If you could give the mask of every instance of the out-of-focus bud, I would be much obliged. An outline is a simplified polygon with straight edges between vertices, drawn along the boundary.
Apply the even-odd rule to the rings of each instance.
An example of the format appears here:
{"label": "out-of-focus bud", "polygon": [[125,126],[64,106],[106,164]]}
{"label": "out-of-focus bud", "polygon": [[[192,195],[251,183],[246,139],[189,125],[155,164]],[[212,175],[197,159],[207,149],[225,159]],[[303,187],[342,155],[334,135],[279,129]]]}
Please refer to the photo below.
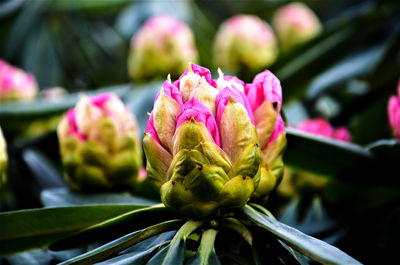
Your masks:
{"label": "out-of-focus bud", "polygon": [[147,160],[147,173],[155,188],[160,192],[162,201],[167,207],[188,216],[199,217],[205,217],[211,215],[218,209],[239,208],[244,206],[257,186],[260,175],[259,165],[261,160],[256,129],[253,123],[252,113],[244,93],[233,86],[221,88],[217,88],[218,81],[211,80],[211,74],[208,69],[195,65],[190,65],[188,70],[173,84],[167,81],[163,86],[156,100],[146,128],[143,145]]}
{"label": "out-of-focus bud", "polygon": [[45,99],[51,101],[58,101],[60,100],[68,93],[67,90],[61,87],[51,87],[44,89],[41,91],[40,92],[40,96]]}
{"label": "out-of-focus bud", "polygon": [[318,35],[322,29],[322,26],[318,18],[311,9],[309,9],[304,3],[294,2],[286,5],[280,8],[274,15],[272,20],[272,24],[277,34],[282,50],[286,51],[298,45],[308,41]]}
{"label": "out-of-focus bud", "polygon": [[229,19],[221,25],[215,37],[213,50],[216,64],[222,66],[220,67],[234,71],[238,71],[242,68],[246,68],[255,71],[270,65],[276,60],[278,53],[278,47],[276,38],[273,31],[267,23],[255,16],[247,15],[238,15]]}
{"label": "out-of-focus bud", "polygon": [[279,113],[282,105],[282,89],[279,79],[269,71],[265,71],[256,75],[252,83],[245,86],[245,91],[253,113],[258,136],[261,150],[260,179],[259,186],[252,197],[266,201],[271,193],[279,184],[283,176],[283,168],[284,168],[282,156],[286,146],[286,139],[284,123],[282,118]]}
{"label": "out-of-focus bud", "polygon": [[343,127],[334,128],[328,121],[322,118],[317,118],[315,119],[305,120],[298,125],[297,128],[298,129],[305,132],[316,135],[322,136],[328,138],[337,140],[341,141],[350,142],[351,140],[351,135],[347,128]]}
{"label": "out-of-focus bud", "polygon": [[185,23],[181,22],[170,16],[166,15],[160,15],[149,18],[132,39],[130,53],[128,61],[128,72],[132,79],[137,80],[141,80],[153,78],[159,76],[166,76],[169,72],[172,76],[176,77],[186,69],[188,62],[197,62],[197,50],[195,46],[193,34],[191,30]]}
{"label": "out-of-focus bud", "polygon": [[142,164],[140,143],[138,133],[138,129],[135,118],[118,97],[113,94],[108,93],[90,97],[82,96],[77,105],[66,114],[59,125],[57,130],[60,146],[60,151],[65,172],[65,177],[71,188],[78,190],[130,189],[132,189],[137,177]]}
{"label": "out-of-focus bud", "polygon": [[0,101],[15,100],[30,100],[36,97],[38,91],[38,87],[34,76],[8,64],[4,61],[0,59]]}
{"label": "out-of-focus bud", "polygon": [[392,128],[394,137],[395,137],[400,140],[400,82],[399,80],[398,87],[398,95],[390,97],[387,108],[388,112],[389,121]]}
{"label": "out-of-focus bud", "polygon": [[6,180],[6,172],[8,159],[7,152],[6,142],[1,129],[0,127],[0,189],[2,185]]}

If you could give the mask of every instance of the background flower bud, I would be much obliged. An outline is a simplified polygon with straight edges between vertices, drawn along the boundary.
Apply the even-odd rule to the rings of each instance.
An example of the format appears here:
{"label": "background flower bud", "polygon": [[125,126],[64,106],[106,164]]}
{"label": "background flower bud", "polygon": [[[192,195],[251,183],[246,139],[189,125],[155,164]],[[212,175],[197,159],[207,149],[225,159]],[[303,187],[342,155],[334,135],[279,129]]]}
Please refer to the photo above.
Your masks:
{"label": "background flower bud", "polygon": [[259,70],[259,69],[270,65],[276,60],[278,53],[278,48],[276,39],[274,33],[268,24],[255,16],[247,15],[237,15],[224,22],[219,28],[214,41],[213,51],[215,63],[223,68],[238,72],[242,66],[243,67],[253,70]]}
{"label": "background flower bud", "polygon": [[304,3],[294,2],[286,5],[277,10],[272,20],[272,24],[280,42],[282,50],[286,51],[300,44],[310,40],[320,33],[322,26],[318,18],[311,9],[309,9]]}
{"label": "background flower bud", "polygon": [[351,140],[351,135],[349,131],[344,127],[335,128],[326,120],[322,118],[315,118],[317,119],[312,119],[306,120],[300,123],[296,128],[300,130],[311,134],[322,136],[328,138],[337,140],[341,141],[350,142]]}
{"label": "background flower bud", "polygon": [[130,53],[128,61],[128,72],[132,79],[136,80],[147,79],[159,76],[165,76],[169,73],[176,78],[180,73],[184,71],[189,62],[197,62],[197,51],[195,46],[193,33],[189,27],[184,23],[177,20],[171,16],[165,15],[159,15],[151,18],[145,22],[132,39]]}
{"label": "background flower bud", "polygon": [[388,106],[387,107],[389,122],[393,131],[393,135],[398,139],[400,139],[400,82],[399,80],[398,87],[398,95],[394,96],[391,96],[388,102]]}
{"label": "background flower bud", "polygon": [[38,91],[38,87],[34,76],[8,64],[4,61],[0,59],[0,101],[13,100],[28,100],[32,99],[37,96]]}
{"label": "background flower bud", "polygon": [[5,139],[2,132],[1,127],[0,130],[0,188],[5,181],[6,179],[6,175],[5,175],[7,167],[8,158],[7,153],[7,148]]}
{"label": "background flower bud", "polygon": [[[182,98],[183,105],[177,104],[179,111],[175,118],[175,128],[172,140],[173,150],[168,147],[169,143],[163,142],[159,136],[171,128],[165,124],[172,124],[173,114],[163,119],[155,120],[158,109],[158,102],[163,94],[162,90],[156,101],[146,129],[143,145],[147,160],[147,172],[155,188],[160,192],[162,201],[167,207],[188,216],[205,217],[210,215],[220,208],[239,208],[244,206],[254,191],[259,181],[259,166],[261,158],[257,135],[251,110],[246,96],[234,86],[230,85],[221,89],[217,88],[218,81],[212,80],[210,71],[200,66],[190,65],[188,70],[173,84],[176,88],[174,98]],[[233,78],[228,78],[227,83]]]}
{"label": "background flower bud", "polygon": [[65,172],[65,177],[72,189],[81,190],[118,189],[131,189],[138,175],[139,170],[141,167],[141,148],[139,143],[138,128],[134,117],[118,97],[113,94],[106,93],[91,97],[82,96],[75,108],[69,110],[60,123],[57,130],[60,146],[60,151]]}

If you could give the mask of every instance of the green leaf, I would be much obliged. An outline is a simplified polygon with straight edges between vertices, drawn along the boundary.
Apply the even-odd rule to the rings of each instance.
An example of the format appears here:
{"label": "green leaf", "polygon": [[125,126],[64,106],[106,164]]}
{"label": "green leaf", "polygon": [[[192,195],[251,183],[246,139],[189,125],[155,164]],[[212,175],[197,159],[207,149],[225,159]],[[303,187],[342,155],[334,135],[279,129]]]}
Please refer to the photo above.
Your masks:
{"label": "green leaf", "polygon": [[147,265],[160,265],[163,261],[167,254],[169,250],[169,248],[167,247],[165,247],[154,255],[146,264]]}
{"label": "green leaf", "polygon": [[144,264],[153,254],[157,252],[161,249],[164,249],[167,244],[171,241],[166,241],[143,251],[135,252],[131,252],[126,254],[120,255],[114,258],[98,263],[96,264],[99,265],[111,265],[116,264],[121,265],[140,264]]}
{"label": "green leaf", "polygon": [[395,139],[391,139],[389,140],[380,140],[373,143],[367,146],[367,149],[371,152],[380,157],[383,159],[385,159],[393,161],[398,161],[398,160],[400,156],[400,141]]}
{"label": "green leaf", "polygon": [[41,200],[45,207],[74,206],[72,205],[91,205],[114,204],[130,204],[146,206],[152,206],[158,203],[158,202],[153,201],[142,198],[136,197],[127,193],[114,193],[110,192],[104,193],[85,193],[77,192],[73,191],[68,188],[53,188],[51,189],[47,189],[41,192]]}
{"label": "green leaf", "polygon": [[184,259],[185,245],[186,240],[192,232],[202,225],[205,222],[203,221],[188,220],[179,230],[172,240],[168,248],[168,251],[163,260],[161,264],[164,265],[174,265],[183,264]]}
{"label": "green leaf", "polygon": [[361,264],[356,260],[337,248],[326,243],[320,240],[307,235],[293,228],[271,218],[257,211],[248,205],[246,205],[243,211],[246,216],[253,222],[259,226],[268,230],[289,245],[307,256],[323,264]]}
{"label": "green leaf", "polygon": [[[287,138],[287,149],[285,153],[284,161],[288,165],[318,174],[336,177],[341,177],[345,181],[367,184],[376,184],[376,174],[381,169],[379,163],[369,151],[358,145],[341,141],[334,140],[315,135],[308,134],[292,128],[286,128]],[[388,179],[387,181],[397,181]]]}
{"label": "green leaf", "polygon": [[221,264],[216,254],[214,246],[215,239],[218,232],[217,230],[213,229],[209,229],[204,232],[203,232],[199,248],[197,252],[192,258],[188,260],[187,265],[219,265]]}
{"label": "green leaf", "polygon": [[134,205],[102,205],[100,206],[80,206],[40,209],[26,210],[0,213],[0,246],[0,255],[7,255],[36,248],[46,247],[51,243],[82,229],[124,213],[142,207]]}
{"label": "green leaf", "polygon": [[113,239],[116,237],[147,226],[171,219],[175,219],[177,215],[172,213],[162,205],[158,205],[150,207],[130,211],[96,224],[90,227],[85,228],[68,237],[62,239],[50,245],[50,249],[55,250],[61,250],[79,246],[100,240]]}
{"label": "green leaf", "polygon": [[61,264],[65,265],[70,264],[92,264],[99,261],[104,260],[111,256],[116,254],[121,251],[127,248],[152,236],[168,231],[173,230],[177,228],[183,224],[184,220],[172,220],[151,226],[139,231],[136,231],[117,239],[102,246],[79,256],[61,263]]}

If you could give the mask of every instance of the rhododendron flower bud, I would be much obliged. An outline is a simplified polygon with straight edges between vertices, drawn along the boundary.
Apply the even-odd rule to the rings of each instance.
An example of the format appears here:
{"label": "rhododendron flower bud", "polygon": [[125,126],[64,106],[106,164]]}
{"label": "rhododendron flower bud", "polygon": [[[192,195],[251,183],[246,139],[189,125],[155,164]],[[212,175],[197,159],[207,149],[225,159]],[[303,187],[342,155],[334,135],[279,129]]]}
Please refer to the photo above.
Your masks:
{"label": "rhododendron flower bud", "polygon": [[280,182],[283,175],[283,162],[282,158],[286,143],[285,129],[283,120],[279,114],[282,103],[282,89],[279,80],[270,71],[266,70],[256,75],[252,83],[245,86],[245,91],[253,113],[261,150],[261,176],[259,185],[253,197],[266,200],[270,194]]}
{"label": "rhododendron flower bud", "polygon": [[342,141],[349,142],[351,141],[351,137],[350,133],[345,127],[341,127],[335,128],[326,120],[322,118],[318,118],[314,119],[306,120],[300,123],[296,128],[300,130],[311,134],[322,136],[328,138],[337,140]]}
{"label": "rhododendron flower bud", "polygon": [[13,100],[28,100],[32,99],[37,95],[38,91],[38,87],[34,76],[8,64],[4,61],[0,59],[0,101]]}
{"label": "rhododendron flower bud", "polygon": [[398,139],[400,139],[400,82],[399,80],[398,87],[398,94],[399,95],[391,96],[388,103],[387,111],[388,109],[388,114],[389,122],[391,126],[393,131],[393,135]]}
{"label": "rhododendron flower bud", "polygon": [[153,17],[146,21],[133,38],[131,44],[131,49],[128,62],[128,71],[132,79],[147,79],[159,76],[164,76],[170,73],[174,76],[178,76],[186,67],[189,62],[197,62],[197,51],[195,46],[193,33],[189,27],[184,23],[177,20],[171,16],[165,15],[160,15]]}
{"label": "rhododendron flower bud", "polygon": [[270,65],[276,60],[278,53],[277,41],[273,31],[267,23],[255,16],[247,15],[238,15],[229,19],[221,25],[215,37],[213,50],[216,64],[221,65],[221,67],[229,69],[233,71],[237,71],[244,67],[252,70],[256,70]]}
{"label": "rhododendron flower bud", "polygon": [[0,129],[0,188],[5,181],[6,179],[5,173],[6,173],[8,159],[7,152],[6,142],[3,135],[1,128]]}
{"label": "rhododendron flower bud", "polygon": [[310,40],[320,33],[322,27],[320,22],[318,18],[311,9],[308,8],[305,4],[301,3],[295,2],[286,5],[280,8],[274,15],[272,20],[272,24],[277,34],[281,46],[283,50],[289,50],[295,46]]}
{"label": "rhododendron flower bud", "polygon": [[118,97],[110,93],[106,93],[90,97],[86,96],[82,96],[75,108],[69,110],[62,120],[58,127],[58,135],[60,146],[60,151],[65,172],[65,177],[71,188],[78,190],[123,189],[131,189],[137,177],[142,163],[140,143],[138,133],[138,128],[135,118]]}
{"label": "rhododendron flower bud", "polygon": [[188,69],[179,79],[173,83],[166,81],[155,101],[153,110],[148,121],[143,141],[143,145],[147,160],[147,173],[155,188],[160,192],[162,201],[167,207],[188,216],[199,217],[205,217],[210,215],[218,209],[243,207],[254,191],[258,184],[260,176],[260,152],[256,130],[253,122],[251,110],[245,94],[234,87],[220,89],[216,88],[216,82],[211,79],[211,74],[209,70],[196,65],[190,65]]}

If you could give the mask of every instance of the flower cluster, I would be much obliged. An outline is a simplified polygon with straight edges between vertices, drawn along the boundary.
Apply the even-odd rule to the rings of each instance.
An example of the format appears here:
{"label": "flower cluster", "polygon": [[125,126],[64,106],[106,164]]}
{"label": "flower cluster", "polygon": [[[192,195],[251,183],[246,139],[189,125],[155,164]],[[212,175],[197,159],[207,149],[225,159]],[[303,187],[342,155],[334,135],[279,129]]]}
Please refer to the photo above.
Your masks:
{"label": "flower cluster", "polygon": [[[282,93],[279,81],[268,71],[257,75],[252,84],[246,85],[236,77],[226,76],[219,70],[219,79],[213,80],[208,69],[193,64],[174,82],[166,80],[157,96],[146,128],[143,145],[147,160],[147,173],[155,188],[160,191],[162,202],[168,207],[189,216],[204,217],[214,213],[217,209],[243,207],[255,191],[258,197],[266,197],[277,181],[271,184],[267,176],[274,174],[272,170],[281,166],[281,159],[275,158],[281,154],[284,132],[283,122],[279,115]],[[257,92],[262,94],[261,100]],[[263,188],[258,193],[258,187]],[[262,134],[259,140],[258,133]]]}
{"label": "flower cluster", "polygon": [[168,72],[177,77],[186,67],[189,62],[197,62],[197,51],[194,42],[193,34],[189,27],[185,24],[168,15],[155,16],[146,21],[144,25],[139,29],[136,35],[132,38],[130,55],[128,61],[128,71],[132,79],[136,80],[147,79],[156,76],[165,76]]}
{"label": "flower cluster", "polygon": [[140,143],[138,133],[138,129],[135,118],[118,97],[113,94],[108,93],[90,97],[82,96],[75,108],[69,110],[61,122],[58,127],[58,135],[60,146],[60,151],[67,181],[73,189],[80,190],[113,189],[131,189],[138,175],[142,160]]}
{"label": "flower cluster", "polygon": [[217,65],[230,70],[235,71],[239,70],[243,66],[253,70],[258,70],[261,68],[271,65],[276,59],[278,55],[278,50],[277,41],[274,32],[268,24],[256,16],[248,15],[238,15],[229,19],[221,25],[216,35],[214,43],[214,59]]}
{"label": "flower cluster", "polygon": [[38,87],[36,82],[34,76],[8,64],[4,61],[0,59],[0,101],[13,100],[28,100],[32,99],[36,96],[38,91]]}
{"label": "flower cluster", "polygon": [[300,123],[296,128],[300,130],[311,134],[318,135],[328,138],[337,140],[342,141],[349,142],[351,141],[351,137],[350,133],[347,128],[343,127],[343,126],[336,128],[335,128],[326,120],[322,118],[316,118],[318,119],[314,119],[306,120]]}

